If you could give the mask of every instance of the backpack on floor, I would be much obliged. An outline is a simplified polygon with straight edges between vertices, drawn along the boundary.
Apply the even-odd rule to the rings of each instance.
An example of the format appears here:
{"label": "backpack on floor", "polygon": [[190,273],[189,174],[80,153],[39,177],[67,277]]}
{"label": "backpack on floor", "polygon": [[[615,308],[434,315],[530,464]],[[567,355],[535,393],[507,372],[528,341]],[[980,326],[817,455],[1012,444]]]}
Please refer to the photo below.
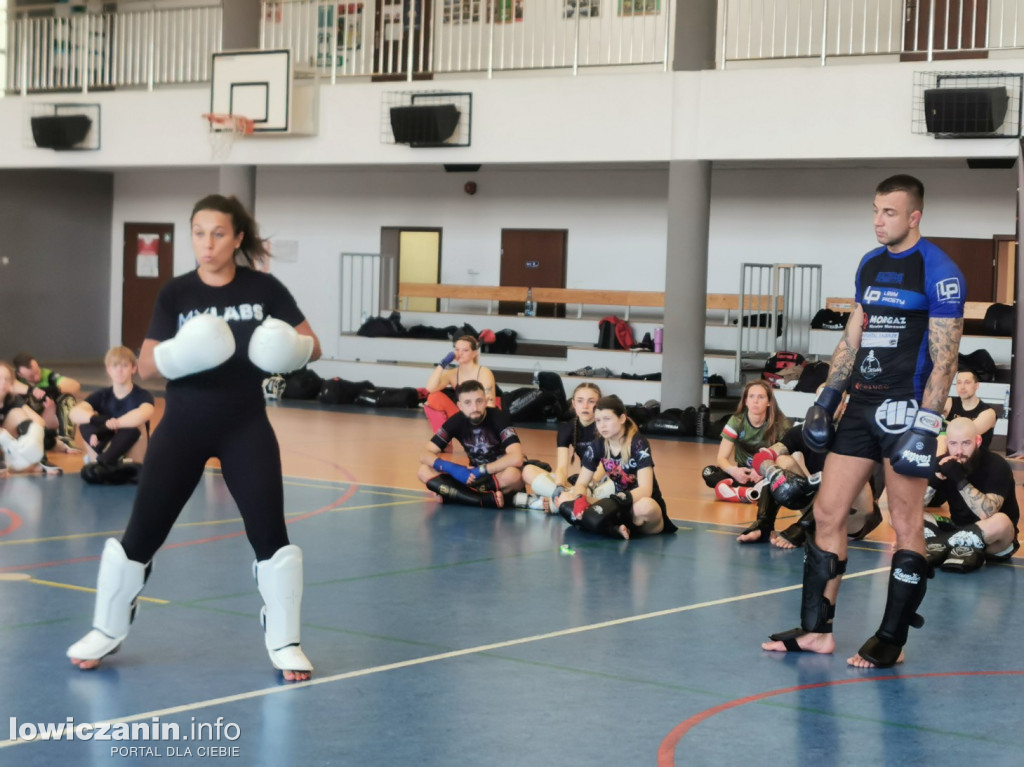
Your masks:
{"label": "backpack on floor", "polygon": [[316,399],[321,389],[323,380],[317,373],[305,367],[285,376],[285,386],[281,396],[287,399]]}

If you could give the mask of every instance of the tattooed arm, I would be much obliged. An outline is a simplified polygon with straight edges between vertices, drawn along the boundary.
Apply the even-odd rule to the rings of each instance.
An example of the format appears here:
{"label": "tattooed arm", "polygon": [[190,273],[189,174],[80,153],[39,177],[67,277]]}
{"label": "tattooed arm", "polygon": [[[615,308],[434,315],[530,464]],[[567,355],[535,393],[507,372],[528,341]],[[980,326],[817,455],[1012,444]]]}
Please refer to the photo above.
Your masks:
{"label": "tattooed arm", "polygon": [[963,328],[963,318],[929,318],[929,350],[933,365],[933,369],[926,383],[921,404],[922,408],[942,413],[958,363],[958,351]]}
{"label": "tattooed arm", "polygon": [[997,493],[984,493],[968,482],[958,491],[970,510],[977,516],[979,520],[988,518],[1000,511],[1005,499]]}
{"label": "tattooed arm", "polygon": [[833,353],[829,372],[825,386],[841,391],[845,391],[853,371],[854,362],[860,346],[863,329],[864,311],[860,304],[856,304],[845,328],[843,336]]}

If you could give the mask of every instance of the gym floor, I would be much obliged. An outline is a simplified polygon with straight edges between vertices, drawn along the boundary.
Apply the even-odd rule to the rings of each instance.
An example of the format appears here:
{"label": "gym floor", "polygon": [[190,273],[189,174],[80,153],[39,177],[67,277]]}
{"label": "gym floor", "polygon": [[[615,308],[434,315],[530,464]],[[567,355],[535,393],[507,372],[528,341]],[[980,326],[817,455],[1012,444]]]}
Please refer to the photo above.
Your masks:
{"label": "gym floor", "polygon": [[[541,512],[441,506],[415,480],[416,461],[430,434],[425,419],[277,404],[269,412],[282,445],[289,533],[306,558],[302,645],[317,668],[310,683],[285,684],[269,665],[257,617],[261,603],[251,574],[252,554],[233,503],[213,463],[155,562],[133,629],[120,651],[91,673],[72,668],[64,650],[90,627],[98,557],[105,537],[120,535],[130,512],[134,487],[87,486],[77,475],[79,456],[54,456],[67,471],[62,477],[14,476],[0,481],[0,636],[3,645],[0,765],[94,765],[211,762],[257,765],[813,765],[951,764],[1021,765],[1016,718],[1023,667],[1017,640],[1024,635],[1024,616],[1015,595],[1021,558],[967,575],[940,573],[929,583],[924,629],[911,631],[906,664],[877,672],[850,669],[844,661],[876,630],[885,601],[892,535],[887,523],[851,548],[836,619],[836,655],[771,654],[758,647],[769,633],[798,625],[802,552],[737,544],[734,536],[754,518],[754,506],[718,503],[698,477],[718,446],[697,441],[652,440],[657,474],[679,533],[625,542],[590,537]],[[69,722],[75,725],[109,723],[109,739],[28,739],[43,726]],[[553,430],[520,429],[528,456],[551,460],[555,449]]]}

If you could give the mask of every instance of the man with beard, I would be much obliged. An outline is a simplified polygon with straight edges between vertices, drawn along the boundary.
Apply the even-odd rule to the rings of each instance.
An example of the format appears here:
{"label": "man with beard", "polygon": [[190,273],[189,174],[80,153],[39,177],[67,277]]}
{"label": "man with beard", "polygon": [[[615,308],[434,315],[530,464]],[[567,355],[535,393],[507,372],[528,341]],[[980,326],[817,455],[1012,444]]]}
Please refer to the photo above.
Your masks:
{"label": "man with beard", "polygon": [[929,514],[925,516],[927,558],[930,564],[951,572],[968,572],[980,568],[987,560],[1000,561],[1009,559],[1019,547],[1017,525],[1020,515],[1011,468],[1005,459],[981,447],[982,439],[974,422],[970,418],[960,417],[950,422],[946,430],[948,455],[941,458],[935,475],[930,481],[924,500],[928,506],[948,505],[950,517],[936,519]]}
{"label": "man with beard", "polygon": [[[428,443],[428,452],[421,455],[417,477],[436,493],[443,503],[451,502],[490,508],[503,508],[505,492],[515,492],[524,488],[521,471],[524,458],[521,444],[514,428],[503,412],[487,405],[484,387],[478,380],[466,380],[456,388],[458,412],[446,421]],[[470,467],[442,459],[440,455],[453,439],[458,440],[465,450],[470,461]]]}

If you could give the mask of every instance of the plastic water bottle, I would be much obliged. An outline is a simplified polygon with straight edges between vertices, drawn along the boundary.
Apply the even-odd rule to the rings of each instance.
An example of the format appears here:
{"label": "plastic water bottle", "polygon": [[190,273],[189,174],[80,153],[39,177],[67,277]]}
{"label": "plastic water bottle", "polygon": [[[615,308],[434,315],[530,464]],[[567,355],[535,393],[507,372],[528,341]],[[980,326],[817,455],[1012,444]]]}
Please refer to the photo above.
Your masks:
{"label": "plastic water bottle", "polygon": [[1010,414],[1010,389],[1008,385],[1004,393],[1003,408],[1003,417],[1009,420]]}
{"label": "plastic water bottle", "polygon": [[658,354],[662,353],[663,341],[663,328],[658,327],[654,329],[653,344],[653,351]]}
{"label": "plastic water bottle", "polygon": [[709,368],[706,360],[704,360],[703,367],[703,383],[705,384],[709,383]]}
{"label": "plastic water bottle", "polygon": [[528,287],[524,309],[524,315],[530,317],[535,316],[536,308],[532,294],[532,287]]}
{"label": "plastic water bottle", "polygon": [[534,366],[533,374],[533,378],[532,378],[534,386],[539,386],[539,379],[540,367],[541,367],[538,361]]}

